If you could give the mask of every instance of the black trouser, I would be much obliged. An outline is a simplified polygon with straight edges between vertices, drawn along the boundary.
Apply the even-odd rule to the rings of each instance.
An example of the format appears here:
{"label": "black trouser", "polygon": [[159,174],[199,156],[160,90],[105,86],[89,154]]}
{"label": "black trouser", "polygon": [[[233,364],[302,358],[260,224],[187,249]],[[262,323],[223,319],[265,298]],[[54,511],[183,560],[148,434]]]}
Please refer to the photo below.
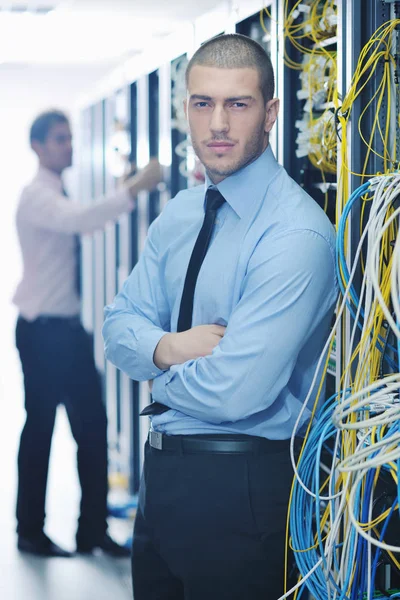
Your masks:
{"label": "black trouser", "polygon": [[65,405],[73,435],[77,444],[77,459],[79,479],[82,490],[78,537],[92,542],[102,537],[107,528],[107,423],[99,376],[95,368],[91,338],[77,319],[40,317],[31,323],[19,317],[16,330],[16,341],[21,360],[24,377],[26,420],[21,436],[18,460],[19,479],[17,505],[18,534],[29,537],[39,534],[43,529],[45,517],[45,500],[50,450],[57,406],[60,402]]}
{"label": "black trouser", "polygon": [[289,443],[270,442],[269,450],[243,454],[191,453],[186,450],[157,450],[146,443],[144,469],[141,485],[139,506],[135,524],[132,559],[134,600],[277,600],[284,592],[284,554],[287,508],[293,474],[289,454]]}

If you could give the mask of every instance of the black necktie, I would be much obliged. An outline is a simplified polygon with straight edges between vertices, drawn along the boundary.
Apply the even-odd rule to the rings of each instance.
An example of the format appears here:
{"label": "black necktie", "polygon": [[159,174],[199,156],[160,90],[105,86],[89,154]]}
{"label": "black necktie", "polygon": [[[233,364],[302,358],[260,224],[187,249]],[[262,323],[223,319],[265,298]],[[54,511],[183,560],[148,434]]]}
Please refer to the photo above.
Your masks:
{"label": "black necktie", "polygon": [[[74,249],[76,266],[75,267],[75,287],[78,297],[82,296],[81,295],[81,242],[80,237],[77,233],[74,237]],[[62,193],[65,197],[69,197],[67,192],[63,186]]]}
{"label": "black necktie", "polygon": [[[192,252],[187,271],[181,300],[177,330],[179,332],[185,331],[191,328],[192,320],[194,293],[199,272],[207,252],[210,242],[218,209],[221,207],[225,200],[221,193],[216,189],[208,188],[205,201],[205,215],[202,227],[197,238]],[[161,414],[170,409],[162,404],[157,402],[153,402],[142,410],[141,415],[152,415]]]}

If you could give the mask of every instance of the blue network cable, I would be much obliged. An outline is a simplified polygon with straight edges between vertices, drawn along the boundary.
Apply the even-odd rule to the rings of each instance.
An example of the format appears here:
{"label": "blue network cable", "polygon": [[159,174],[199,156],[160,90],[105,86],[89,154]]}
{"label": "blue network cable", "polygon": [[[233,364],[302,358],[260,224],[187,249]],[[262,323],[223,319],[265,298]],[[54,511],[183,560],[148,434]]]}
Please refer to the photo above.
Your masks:
{"label": "blue network cable", "polygon": [[[346,262],[344,244],[345,246],[345,233],[347,220],[353,206],[368,190],[370,186],[370,182],[368,181],[353,192],[345,206],[338,225],[336,249],[337,251],[337,268],[339,285],[343,294],[344,294],[350,277]],[[354,303],[356,307],[359,303],[359,298],[353,284],[351,284],[349,296],[350,298],[354,298]],[[340,275],[341,272],[340,267],[342,267],[343,276],[346,283],[344,284]],[[349,303],[349,309],[352,308],[351,303]]]}
{"label": "blue network cable", "polygon": [[[290,533],[296,561],[300,573],[303,578],[322,557],[323,564],[307,580],[305,584],[312,595],[320,600],[332,600],[333,596],[328,595],[327,580],[328,566],[324,555],[323,534],[319,517],[325,509],[325,503],[320,497],[321,484],[319,467],[323,450],[327,441],[335,437],[337,432],[332,421],[332,413],[337,403],[337,393],[319,407],[308,437],[298,466],[299,476],[306,486],[315,494],[316,498],[311,497],[295,479],[290,514]],[[328,580],[337,600],[362,600],[368,588],[368,580],[373,585],[379,557],[379,553],[375,554],[372,573],[368,573],[368,541],[357,534],[356,530],[352,528],[347,544],[347,565],[342,588],[328,574]],[[376,469],[372,469],[367,473],[364,483],[358,485],[354,501],[354,511],[360,521],[366,523],[369,519],[370,504]],[[389,426],[377,428],[377,439],[388,438],[400,429],[397,422]],[[397,498],[382,528],[381,535],[382,540],[387,529],[390,518],[397,503]],[[338,545],[333,555],[336,570],[340,570],[336,554],[342,545]],[[371,444],[371,459],[378,453]],[[331,520],[335,521],[335,514],[331,511]],[[351,588],[349,597],[345,591]],[[371,443],[367,438],[365,444]],[[334,502],[331,509],[334,511]]]}
{"label": "blue network cable", "polygon": [[[322,535],[319,517],[324,506],[320,498],[319,464],[324,443],[336,435],[336,430],[331,420],[332,412],[336,404],[336,394],[320,406],[308,438],[298,468],[300,477],[307,487],[315,493],[316,499],[311,498],[303,489],[296,480],[294,484],[292,503],[292,509],[290,513],[290,531],[297,564],[302,576],[306,575],[320,558],[323,558],[325,568],[320,567],[307,580],[306,585],[314,597],[323,600],[328,600],[326,577],[327,567],[322,545]],[[339,589],[333,578],[329,576],[330,583],[342,600],[349,600],[347,595]],[[314,536],[315,527],[317,530],[317,543],[315,543]],[[297,553],[296,550],[304,550]],[[303,551],[310,548],[307,552]]]}

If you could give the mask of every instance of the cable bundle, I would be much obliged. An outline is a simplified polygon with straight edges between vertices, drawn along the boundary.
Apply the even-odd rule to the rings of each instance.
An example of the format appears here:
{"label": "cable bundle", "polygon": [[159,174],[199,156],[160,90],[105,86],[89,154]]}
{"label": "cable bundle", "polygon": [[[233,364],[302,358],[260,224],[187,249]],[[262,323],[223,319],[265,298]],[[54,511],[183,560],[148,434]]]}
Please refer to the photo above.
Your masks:
{"label": "cable bundle", "polygon": [[[396,145],[396,136],[391,136],[391,128],[394,122],[399,126],[399,114],[393,116],[393,99],[395,95],[393,88],[393,75],[396,70],[396,60],[392,50],[396,30],[400,25],[400,19],[392,19],[379,27],[361,51],[349,90],[343,99],[342,104],[336,115],[338,128],[341,136],[341,170],[338,176],[339,184],[337,202],[337,221],[338,223],[343,206],[349,195],[348,184],[348,173],[360,176],[362,182],[364,177],[373,177],[375,173],[367,174],[369,160],[374,155],[382,160],[383,172],[389,172],[398,166],[398,154],[399,150]],[[365,155],[361,173],[354,173],[349,167],[347,135],[347,127],[350,122],[355,102],[361,99],[361,94],[372,79],[376,83],[375,90],[363,107],[357,125],[359,134],[365,146]],[[365,122],[369,115],[372,123],[367,136],[365,132]],[[376,146],[377,139],[382,145],[382,151],[377,151]],[[383,129],[380,123],[384,123]]]}
{"label": "cable bundle", "polygon": [[[363,175],[365,175],[368,162],[371,152],[384,160],[384,171],[390,169],[396,161],[397,152],[396,145],[396,138],[393,139],[393,146],[390,145],[391,108],[392,86],[392,78],[391,67],[396,70],[396,60],[392,52],[393,37],[396,32],[396,28],[400,26],[400,19],[393,19],[379,27],[361,51],[354,75],[348,92],[343,99],[342,105],[338,116],[343,129],[349,121],[355,101],[363,91],[369,81],[380,73],[381,77],[376,86],[376,91],[364,108],[358,121],[358,130],[361,138],[367,147],[367,151],[364,163]],[[374,116],[373,123],[368,139],[363,134],[363,122],[370,110]],[[383,146],[383,154],[378,153],[373,147],[375,136],[379,138]],[[381,129],[381,117],[385,124],[385,129]]]}
{"label": "cable bundle", "polygon": [[[400,455],[400,404],[398,395],[400,384],[398,343],[400,339],[399,281],[400,277],[400,244],[396,225],[400,212],[396,202],[400,195],[400,173],[372,178],[354,192],[345,206],[338,228],[337,247],[338,276],[343,295],[332,332],[321,356],[313,384],[305,401],[304,409],[311,395],[323,360],[327,366],[326,354],[335,334],[341,329],[343,317],[353,315],[349,347],[343,361],[346,365],[337,394],[321,406],[315,405],[313,422],[307,433],[297,467],[294,452],[294,431],[291,447],[295,476],[292,492],[290,514],[290,541],[302,579],[298,589],[305,585],[317,599],[354,600],[372,598],[377,585],[377,572],[382,556],[400,571],[400,564],[393,552],[400,552],[400,526],[398,517],[400,488],[398,474]],[[369,215],[351,262],[345,248],[345,234],[352,211],[360,202],[368,205]]]}

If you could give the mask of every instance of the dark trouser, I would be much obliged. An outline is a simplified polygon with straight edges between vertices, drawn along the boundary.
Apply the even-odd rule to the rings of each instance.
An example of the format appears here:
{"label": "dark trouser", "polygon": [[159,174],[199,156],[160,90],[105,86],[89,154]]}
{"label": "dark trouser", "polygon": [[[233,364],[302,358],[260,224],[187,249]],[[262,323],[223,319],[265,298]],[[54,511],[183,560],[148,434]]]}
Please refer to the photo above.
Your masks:
{"label": "dark trouser", "polygon": [[40,317],[31,323],[21,318],[17,322],[16,341],[21,360],[24,377],[26,420],[21,436],[18,460],[19,479],[17,505],[18,533],[25,537],[35,536],[43,530],[45,515],[45,500],[50,450],[57,406],[60,402],[65,404],[73,436],[77,444],[78,473],[82,492],[78,537],[92,542],[103,536],[107,528],[107,420],[102,398],[100,379],[95,367],[91,339],[77,319],[68,319]]}
{"label": "dark trouser", "polygon": [[293,474],[289,454],[289,443],[271,441],[268,448],[258,453],[231,454],[213,453],[191,453],[186,450],[157,450],[146,443],[144,470],[141,484],[139,507],[135,525],[132,555],[134,600],[277,600],[284,592],[284,554],[287,508]]}

